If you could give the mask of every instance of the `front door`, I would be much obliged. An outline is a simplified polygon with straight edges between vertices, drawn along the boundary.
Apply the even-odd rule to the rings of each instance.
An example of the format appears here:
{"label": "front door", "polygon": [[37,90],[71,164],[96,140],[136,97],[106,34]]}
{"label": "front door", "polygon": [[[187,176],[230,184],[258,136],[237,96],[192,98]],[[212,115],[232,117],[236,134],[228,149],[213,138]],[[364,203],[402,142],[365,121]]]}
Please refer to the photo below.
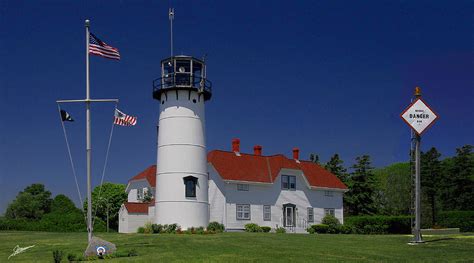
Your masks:
{"label": "front door", "polygon": [[285,215],[286,227],[293,227],[294,225],[293,218],[294,212],[294,208],[289,206],[285,207]]}
{"label": "front door", "polygon": [[296,222],[295,221],[296,205],[288,203],[283,205],[283,226],[286,227],[294,227]]}

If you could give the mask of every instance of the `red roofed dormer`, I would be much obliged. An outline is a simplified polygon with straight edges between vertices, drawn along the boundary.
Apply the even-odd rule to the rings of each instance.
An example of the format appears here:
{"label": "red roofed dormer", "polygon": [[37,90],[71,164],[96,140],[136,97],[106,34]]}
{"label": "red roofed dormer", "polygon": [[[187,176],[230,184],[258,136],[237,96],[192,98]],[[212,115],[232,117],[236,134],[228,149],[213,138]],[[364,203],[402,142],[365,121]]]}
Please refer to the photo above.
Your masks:
{"label": "red roofed dormer", "polygon": [[133,177],[129,180],[129,184],[132,181],[134,181],[146,179],[152,188],[156,186],[156,165],[152,165],[137,175]]}
{"label": "red roofed dormer", "polygon": [[310,187],[319,188],[328,188],[346,190],[347,186],[339,180],[336,176],[315,163],[307,161],[299,161],[289,159],[283,155],[264,156],[241,153],[239,157],[232,152],[215,150],[208,153],[208,162],[212,164],[222,178],[224,180],[263,183],[274,183],[282,168],[283,169],[290,169],[302,171]]}

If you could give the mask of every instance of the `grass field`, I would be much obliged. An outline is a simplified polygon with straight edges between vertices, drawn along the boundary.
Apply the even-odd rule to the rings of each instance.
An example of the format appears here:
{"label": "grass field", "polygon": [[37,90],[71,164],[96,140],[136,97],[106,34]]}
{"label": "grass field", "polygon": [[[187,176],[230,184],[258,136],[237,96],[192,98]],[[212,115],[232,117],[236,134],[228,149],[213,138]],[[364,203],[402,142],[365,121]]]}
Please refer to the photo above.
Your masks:
{"label": "grass field", "polygon": [[[227,233],[211,235],[187,235],[165,234],[157,235],[135,234],[99,233],[98,236],[114,243],[120,251],[126,251],[133,248],[139,253],[137,257],[111,259],[110,262],[168,262],[172,261],[189,262],[310,262],[333,261],[389,261],[393,262],[414,261],[457,261],[474,262],[474,235],[470,234],[447,236],[439,236],[425,237],[427,243],[415,246],[407,245],[411,237],[402,235],[311,235],[256,233]],[[0,262],[53,262],[52,251],[58,249],[63,251],[65,256],[69,253],[80,254],[86,247],[86,233],[11,232],[0,232]],[[7,260],[13,249],[16,245],[23,247],[34,245],[36,246]],[[66,256],[62,262],[67,262]]]}

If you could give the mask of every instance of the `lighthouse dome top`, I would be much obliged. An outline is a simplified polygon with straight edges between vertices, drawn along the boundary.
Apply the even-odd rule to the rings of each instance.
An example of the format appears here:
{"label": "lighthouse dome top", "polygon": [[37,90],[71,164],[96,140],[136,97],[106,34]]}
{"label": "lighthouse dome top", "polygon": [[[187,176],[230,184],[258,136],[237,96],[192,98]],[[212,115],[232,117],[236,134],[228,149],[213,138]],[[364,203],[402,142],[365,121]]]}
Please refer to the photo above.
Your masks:
{"label": "lighthouse dome top", "polygon": [[161,93],[173,90],[185,90],[196,91],[203,94],[205,100],[209,100],[212,95],[212,84],[206,77],[206,66],[204,61],[191,56],[180,55],[167,58],[161,61],[161,77],[154,80],[153,83],[153,98],[161,101]]}

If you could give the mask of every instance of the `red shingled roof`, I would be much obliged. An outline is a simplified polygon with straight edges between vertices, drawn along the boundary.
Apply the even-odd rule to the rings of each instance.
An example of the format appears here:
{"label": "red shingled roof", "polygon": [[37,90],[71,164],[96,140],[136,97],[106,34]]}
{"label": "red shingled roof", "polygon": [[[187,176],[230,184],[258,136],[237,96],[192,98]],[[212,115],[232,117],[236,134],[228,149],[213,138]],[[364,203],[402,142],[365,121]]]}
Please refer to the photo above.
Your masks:
{"label": "red shingled roof", "polygon": [[126,202],[124,203],[126,210],[127,208],[128,213],[143,213],[148,214],[148,208],[149,206],[154,204],[154,202],[152,203],[138,203]]}
{"label": "red shingled roof", "polygon": [[149,182],[150,186],[155,187],[156,183],[156,165],[152,165],[140,173],[129,180],[129,182],[131,181],[145,179]]}
{"label": "red shingled roof", "polygon": [[302,170],[310,186],[315,187],[321,187],[347,189],[347,187],[334,175],[317,164],[311,162],[305,161],[296,162],[295,160],[289,159],[283,155],[265,156],[260,156],[240,153],[239,157],[233,152],[215,150],[208,153],[208,160],[215,168],[221,177],[225,180],[247,181],[252,182],[271,183],[275,182],[280,170],[284,168],[289,169]]}
{"label": "red shingled roof", "polygon": [[[262,156],[240,153],[240,157],[233,152],[214,150],[208,153],[208,161],[215,167],[222,179],[228,180],[269,183],[274,183],[281,169],[289,169],[302,170],[310,186],[315,187],[322,187],[344,189],[348,187],[342,183],[337,177],[317,164],[307,161],[301,161],[299,163],[292,159],[289,159],[283,155]],[[156,165],[152,165],[131,179],[129,181],[146,179],[152,187],[156,187]]]}

